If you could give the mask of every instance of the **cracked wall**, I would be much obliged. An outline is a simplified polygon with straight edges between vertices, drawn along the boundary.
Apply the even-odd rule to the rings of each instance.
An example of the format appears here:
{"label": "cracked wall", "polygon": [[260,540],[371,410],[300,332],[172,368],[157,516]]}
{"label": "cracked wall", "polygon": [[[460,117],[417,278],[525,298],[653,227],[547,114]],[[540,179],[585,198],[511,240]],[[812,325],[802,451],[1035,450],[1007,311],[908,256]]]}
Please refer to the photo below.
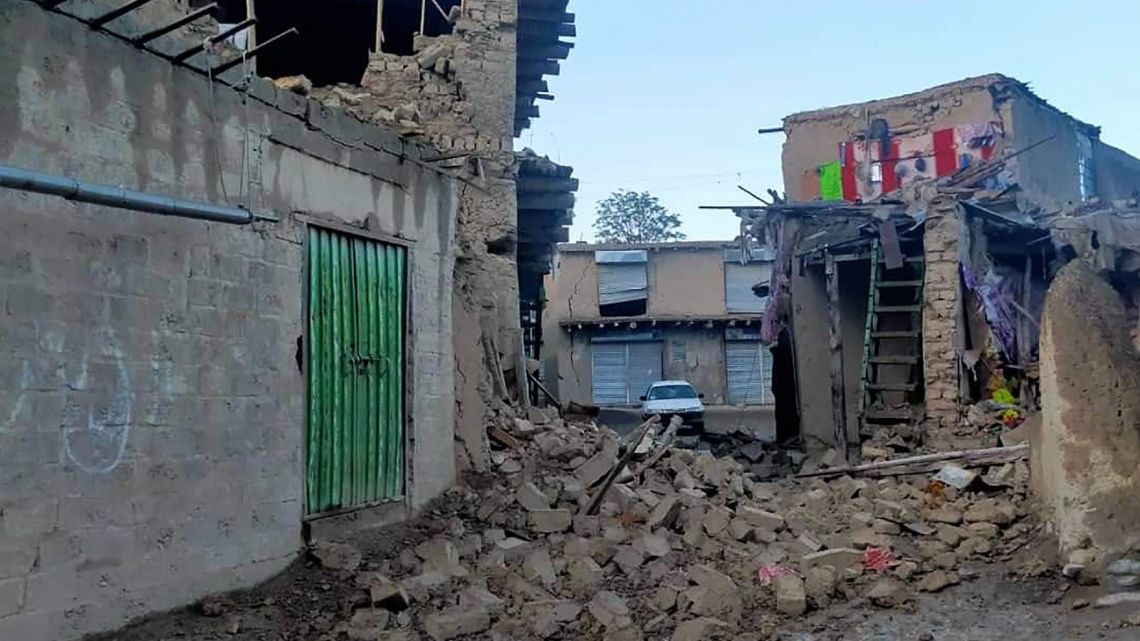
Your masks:
{"label": "cracked wall", "polygon": [[521,346],[516,258],[518,209],[513,150],[515,103],[517,0],[467,0],[450,36],[416,38],[413,57],[382,53],[372,55],[362,83],[367,96],[359,98],[372,119],[395,123],[404,135],[423,138],[439,148],[445,157],[436,163],[462,175],[457,233],[458,251],[454,277],[454,321],[457,413],[456,437],[461,444],[460,464],[483,467],[488,459],[485,429],[494,400],[481,336],[492,336],[505,369],[512,369]]}

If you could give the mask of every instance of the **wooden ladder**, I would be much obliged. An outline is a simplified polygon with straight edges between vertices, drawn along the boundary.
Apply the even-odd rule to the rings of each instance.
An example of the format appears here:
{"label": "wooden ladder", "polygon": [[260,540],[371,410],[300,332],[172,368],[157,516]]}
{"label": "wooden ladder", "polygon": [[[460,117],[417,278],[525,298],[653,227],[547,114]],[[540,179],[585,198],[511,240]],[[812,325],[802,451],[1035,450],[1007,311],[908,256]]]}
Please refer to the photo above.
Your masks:
{"label": "wooden ladder", "polygon": [[905,423],[913,419],[913,402],[922,388],[922,313],[924,264],[922,256],[903,258],[903,267],[888,270],[880,241],[876,239],[871,252],[871,269],[868,306],[865,327],[860,395],[861,401],[860,432],[863,437],[869,437],[877,425]]}

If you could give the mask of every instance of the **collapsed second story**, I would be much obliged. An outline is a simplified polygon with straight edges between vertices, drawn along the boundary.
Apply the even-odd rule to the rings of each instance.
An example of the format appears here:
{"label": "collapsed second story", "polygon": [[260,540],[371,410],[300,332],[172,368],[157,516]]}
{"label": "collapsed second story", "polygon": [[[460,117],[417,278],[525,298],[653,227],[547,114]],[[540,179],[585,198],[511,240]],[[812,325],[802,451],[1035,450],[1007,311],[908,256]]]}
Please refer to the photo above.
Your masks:
{"label": "collapsed second story", "polygon": [[991,157],[1008,157],[1004,173],[993,179],[995,189],[1017,184],[1019,197],[1029,204],[1050,211],[1097,199],[1111,200],[1131,197],[1140,177],[1140,161],[1100,140],[1100,128],[1075,119],[1034,94],[1026,84],[998,73],[967,79],[892,98],[798,113],[785,118],[783,129],[787,136],[783,152],[784,187],[790,201],[868,201],[923,179],[947,176]]}
{"label": "collapsed second story", "polygon": [[563,244],[559,246],[555,269],[548,293],[551,318],[562,325],[597,324],[628,321],[716,321],[737,318],[755,320],[762,315],[767,302],[766,291],[771,271],[771,254],[765,249],[753,249],[743,255],[739,243],[719,241],[626,244]]}

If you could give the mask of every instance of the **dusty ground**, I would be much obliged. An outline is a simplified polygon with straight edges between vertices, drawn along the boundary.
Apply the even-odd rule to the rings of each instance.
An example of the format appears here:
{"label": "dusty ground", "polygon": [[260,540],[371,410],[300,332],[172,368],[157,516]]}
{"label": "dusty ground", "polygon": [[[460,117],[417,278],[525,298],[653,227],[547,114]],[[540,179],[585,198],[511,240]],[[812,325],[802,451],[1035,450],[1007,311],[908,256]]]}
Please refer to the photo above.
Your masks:
{"label": "dusty ground", "polygon": [[1079,590],[1069,594],[1061,605],[1048,603],[1068,581],[1054,578],[1020,579],[1008,575],[1001,565],[985,567],[978,578],[940,593],[922,595],[911,609],[879,609],[860,604],[850,604],[814,614],[801,624],[787,627],[778,638],[782,641],[948,641],[1071,641],[1098,640],[1119,641],[1140,639],[1140,627],[1122,627],[1136,612],[1127,608],[1096,610],[1088,608],[1073,611],[1072,602],[1080,598]]}
{"label": "dusty ground", "polygon": [[[774,442],[776,438],[776,429],[774,409],[770,407],[747,407],[709,406],[706,410],[706,430],[713,434],[730,434],[738,431],[753,434],[763,442]],[[598,420],[620,434],[627,434],[642,423],[638,409],[607,408],[602,410]]]}

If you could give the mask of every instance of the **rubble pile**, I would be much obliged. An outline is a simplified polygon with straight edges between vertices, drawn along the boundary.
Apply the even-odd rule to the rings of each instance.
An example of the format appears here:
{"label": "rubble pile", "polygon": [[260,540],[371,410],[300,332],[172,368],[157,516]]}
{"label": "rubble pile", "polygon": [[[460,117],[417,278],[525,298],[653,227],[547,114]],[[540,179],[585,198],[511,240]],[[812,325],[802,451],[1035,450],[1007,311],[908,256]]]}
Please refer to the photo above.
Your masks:
{"label": "rubble pile", "polygon": [[[528,418],[505,416],[494,430],[496,475],[472,477],[425,517],[441,525],[419,543],[367,561],[341,548],[318,545],[313,554],[359,589],[339,621],[312,638],[371,640],[485,638],[673,639],[678,640],[764,638],[784,622],[837,601],[861,600],[881,607],[905,607],[919,591],[935,592],[975,576],[972,564],[1004,558],[1031,542],[1040,531],[1027,516],[1025,462],[1019,461],[990,470],[987,483],[957,488],[922,475],[911,480],[851,478],[757,482],[739,461],[672,447],[648,437],[639,443],[624,443],[616,433],[587,421],[570,421],[532,410]],[[628,446],[638,453],[607,491],[596,514],[586,512]]]}

